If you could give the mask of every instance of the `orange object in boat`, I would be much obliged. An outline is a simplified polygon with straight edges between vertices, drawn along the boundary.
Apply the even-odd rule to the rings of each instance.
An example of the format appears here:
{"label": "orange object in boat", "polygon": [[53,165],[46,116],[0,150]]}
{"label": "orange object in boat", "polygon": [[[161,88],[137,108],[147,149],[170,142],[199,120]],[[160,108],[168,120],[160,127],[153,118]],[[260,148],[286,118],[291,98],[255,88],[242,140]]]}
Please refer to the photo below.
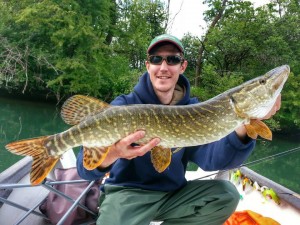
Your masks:
{"label": "orange object in boat", "polygon": [[271,218],[267,217],[265,217],[257,213],[250,210],[246,210],[244,211],[238,211],[234,212],[224,224],[225,225],[279,225],[281,224]]}

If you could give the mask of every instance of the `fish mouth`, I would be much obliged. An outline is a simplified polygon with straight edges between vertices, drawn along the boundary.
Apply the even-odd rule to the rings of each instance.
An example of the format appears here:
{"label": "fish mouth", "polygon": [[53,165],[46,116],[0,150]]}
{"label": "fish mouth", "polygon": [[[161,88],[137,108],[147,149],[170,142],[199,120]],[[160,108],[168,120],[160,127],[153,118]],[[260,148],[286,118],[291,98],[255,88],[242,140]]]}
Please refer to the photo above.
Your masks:
{"label": "fish mouth", "polygon": [[283,88],[286,81],[287,81],[290,71],[290,67],[287,65],[283,65],[283,66],[276,68],[268,73],[270,78],[271,79],[273,83],[272,88],[274,91],[274,93],[272,99],[264,106],[260,108],[261,109],[256,112],[257,113],[256,118],[261,118],[265,116],[270,110],[275,103]]}
{"label": "fish mouth", "polygon": [[[284,65],[278,68],[274,71],[270,71],[272,77],[273,76],[274,76],[274,80],[273,89],[275,91],[274,96],[277,98],[280,93],[282,90],[284,85],[288,78],[290,71],[290,67],[288,65]],[[273,74],[274,73],[276,74]]]}

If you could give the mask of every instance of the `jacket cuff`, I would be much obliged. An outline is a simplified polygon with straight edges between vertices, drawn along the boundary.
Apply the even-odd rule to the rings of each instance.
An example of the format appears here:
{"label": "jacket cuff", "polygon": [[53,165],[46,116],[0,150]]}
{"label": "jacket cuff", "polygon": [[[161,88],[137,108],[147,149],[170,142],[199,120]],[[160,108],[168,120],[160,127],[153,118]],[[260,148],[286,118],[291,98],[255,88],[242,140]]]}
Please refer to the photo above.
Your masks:
{"label": "jacket cuff", "polygon": [[228,135],[228,140],[229,144],[235,148],[235,149],[243,151],[242,150],[248,149],[256,143],[256,140],[254,140],[249,137],[244,141],[240,140],[240,139],[236,133],[237,132],[232,132],[232,133]]}
{"label": "jacket cuff", "polygon": [[111,168],[112,169],[113,164],[105,168],[101,168],[97,167],[95,170],[95,174],[98,174],[98,172],[100,176],[102,173],[102,175],[107,173],[110,172]]}

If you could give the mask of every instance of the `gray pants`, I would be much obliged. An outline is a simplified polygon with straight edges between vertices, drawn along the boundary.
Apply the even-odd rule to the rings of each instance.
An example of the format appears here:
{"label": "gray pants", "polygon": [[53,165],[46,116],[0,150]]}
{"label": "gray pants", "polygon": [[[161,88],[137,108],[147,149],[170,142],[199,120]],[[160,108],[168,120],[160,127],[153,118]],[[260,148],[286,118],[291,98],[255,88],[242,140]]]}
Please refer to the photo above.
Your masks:
{"label": "gray pants", "polygon": [[105,185],[105,193],[100,200],[102,203],[99,211],[100,215],[97,221],[97,225],[149,225],[151,221],[164,221],[162,225],[218,225],[222,225],[226,220],[235,210],[239,200],[239,194],[234,185],[227,181],[219,180],[198,180],[189,182],[186,186],[179,190],[174,192],[164,192],[144,190],[133,188]]}

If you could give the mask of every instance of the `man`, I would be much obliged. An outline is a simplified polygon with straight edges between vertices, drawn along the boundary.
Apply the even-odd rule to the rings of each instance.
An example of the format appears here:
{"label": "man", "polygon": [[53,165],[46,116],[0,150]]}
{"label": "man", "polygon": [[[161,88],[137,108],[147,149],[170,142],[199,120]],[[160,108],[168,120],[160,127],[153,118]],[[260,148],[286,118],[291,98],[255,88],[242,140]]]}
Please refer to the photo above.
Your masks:
{"label": "man", "polygon": [[[97,221],[97,225],[148,225],[152,220],[163,221],[163,225],[190,224],[221,225],[235,210],[239,200],[239,195],[235,187],[229,181],[211,180],[199,180],[187,182],[185,178],[187,164],[190,160],[203,169],[208,171],[226,169],[237,167],[245,161],[254,148],[255,142],[247,136],[243,125],[234,132],[219,141],[207,145],[184,148],[172,156],[171,164],[163,173],[156,172],[151,162],[149,151],[159,143],[159,138],[155,138],[143,146],[132,145],[145,136],[145,131],[137,131],[112,145],[106,158],[99,168],[91,171],[86,170],[82,164],[83,152],[79,151],[77,163],[79,175],[85,179],[91,180],[103,177],[105,173],[110,172],[110,177],[106,180],[100,202],[100,215]],[[147,51],[148,55],[146,63],[147,72],[142,75],[133,92],[127,95],[118,96],[111,105],[142,104],[186,105],[197,103],[197,98],[190,98],[190,85],[187,79],[183,74],[188,64],[184,57],[184,49],[182,44],[176,37],[165,34],[153,39]],[[267,117],[267,118],[274,114],[280,107],[280,97]]]}

